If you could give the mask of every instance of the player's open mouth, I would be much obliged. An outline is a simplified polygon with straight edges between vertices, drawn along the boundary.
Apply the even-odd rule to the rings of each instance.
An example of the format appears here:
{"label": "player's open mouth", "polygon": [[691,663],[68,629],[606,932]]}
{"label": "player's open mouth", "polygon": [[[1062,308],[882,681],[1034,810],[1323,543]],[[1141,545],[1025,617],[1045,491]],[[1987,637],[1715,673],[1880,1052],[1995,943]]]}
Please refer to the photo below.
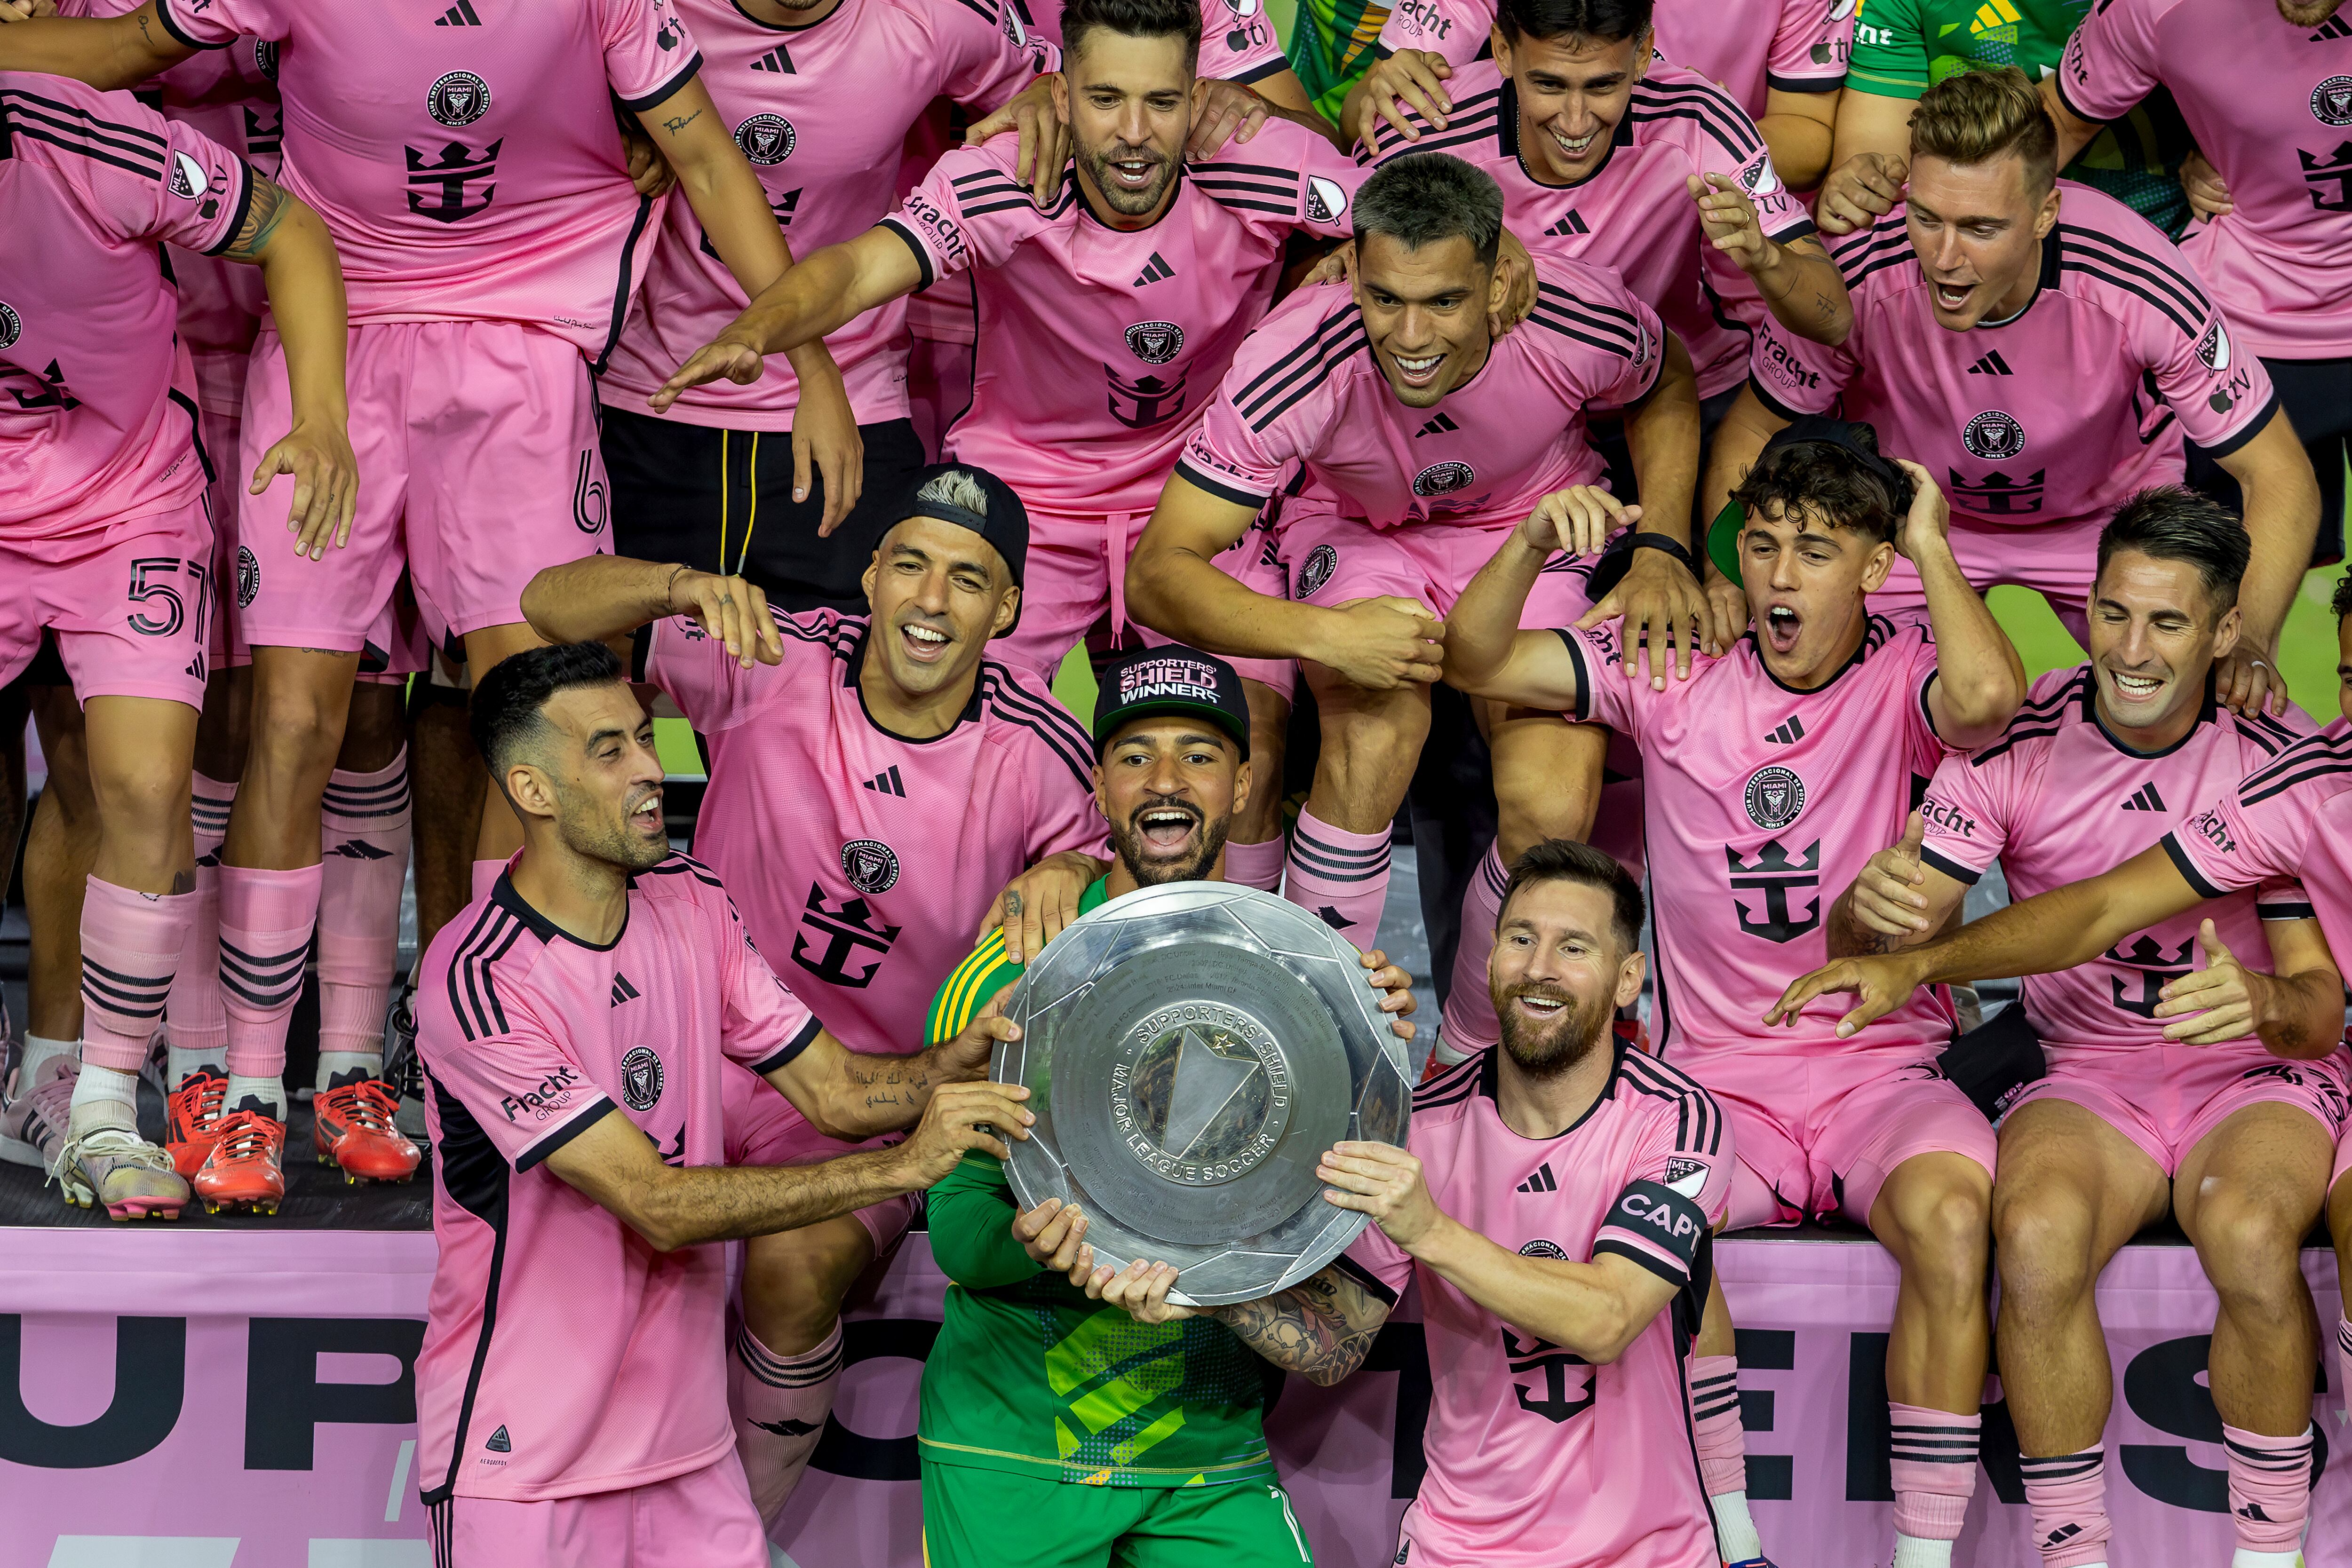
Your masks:
{"label": "player's open mouth", "polygon": [[1793,650],[1801,632],[1801,617],[1792,606],[1775,605],[1769,608],[1764,618],[1764,632],[1768,642],[1776,653],[1786,653]]}
{"label": "player's open mouth", "polygon": [[1111,161],[1106,167],[1115,182],[1130,190],[1140,192],[1150,187],[1159,165],[1158,159],[1129,159]]}
{"label": "player's open mouth", "polygon": [[1580,139],[1571,139],[1555,128],[1546,127],[1547,131],[1558,149],[1570,160],[1580,160],[1589,152],[1597,138],[1598,131],[1589,133]]}
{"label": "player's open mouth", "polygon": [[901,641],[909,657],[922,664],[935,663],[944,657],[952,644],[952,638],[946,632],[919,622],[910,622],[900,625]]}
{"label": "player's open mouth", "polygon": [[666,833],[666,826],[662,810],[662,798],[660,789],[655,787],[645,799],[630,808],[629,821],[639,831],[656,834]]}
{"label": "player's open mouth", "polygon": [[1570,998],[1556,993],[1521,992],[1511,998],[1514,1008],[1524,1016],[1535,1021],[1548,1021],[1557,1017],[1567,1009]]}
{"label": "player's open mouth", "polygon": [[1446,357],[1442,353],[1414,357],[1392,356],[1401,379],[1407,384],[1417,388],[1432,384]]}
{"label": "player's open mouth", "polygon": [[1182,850],[1191,841],[1200,814],[1188,807],[1160,806],[1148,809],[1137,814],[1133,821],[1146,847],[1160,854],[1170,854]]}
{"label": "player's open mouth", "polygon": [[2165,688],[2166,683],[2161,677],[2109,671],[2109,678],[2115,694],[2121,702],[2135,704],[2146,703],[2154,700]]}
{"label": "player's open mouth", "polygon": [[1931,279],[1932,289],[1937,304],[1947,312],[1957,312],[1964,308],[1974,288],[1974,284],[1952,284]]}

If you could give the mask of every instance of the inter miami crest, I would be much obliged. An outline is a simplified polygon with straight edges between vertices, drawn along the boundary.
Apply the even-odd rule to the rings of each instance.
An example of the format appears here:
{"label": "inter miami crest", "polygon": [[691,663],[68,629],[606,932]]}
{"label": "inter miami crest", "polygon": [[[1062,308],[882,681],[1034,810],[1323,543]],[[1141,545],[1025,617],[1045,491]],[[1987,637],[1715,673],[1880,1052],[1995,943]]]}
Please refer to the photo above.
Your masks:
{"label": "inter miami crest", "polygon": [[1781,764],[1768,765],[1753,774],[1746,786],[1744,802],[1747,814],[1758,827],[1772,831],[1792,823],[1802,811],[1806,800],[1806,789],[1803,780],[1794,770]]}
{"label": "inter miami crest", "polygon": [[202,165],[190,152],[175,150],[169,188],[172,193],[184,199],[194,200],[207,191],[209,180]]}
{"label": "inter miami crest", "polygon": [[1475,469],[1468,464],[1458,461],[1444,461],[1429,465],[1419,472],[1411,483],[1413,495],[1426,498],[1454,493],[1467,487],[1475,482]]}
{"label": "inter miami crest", "polygon": [[1129,326],[1125,331],[1125,340],[1132,353],[1147,363],[1160,365],[1170,363],[1181,350],[1185,336],[1180,325],[1164,321],[1148,321]]}
{"label": "inter miami crest", "polygon": [[14,345],[20,336],[22,328],[21,319],[14,308],[4,302],[0,302],[0,350],[5,350]]}
{"label": "inter miami crest", "polygon": [[278,80],[279,57],[278,46],[276,40],[254,39],[253,44],[253,55],[256,69],[264,79],[273,82]]}
{"label": "inter miami crest", "polygon": [[2221,321],[2217,318],[2207,329],[2197,344],[2196,351],[2200,360],[2210,371],[2219,372],[2227,369],[2231,361],[2231,346]]}
{"label": "inter miami crest", "polygon": [[651,1109],[659,1100],[665,1085],[664,1068],[658,1056],[650,1047],[639,1046],[631,1049],[620,1060],[623,1096],[629,1109],[641,1113]]}
{"label": "inter miami crest", "polygon": [[750,116],[736,128],[734,139],[749,162],[758,166],[773,166],[785,161],[794,149],[796,139],[794,128],[782,116],[770,111]]}
{"label": "inter miami crest", "polygon": [[1016,51],[1025,49],[1027,46],[1026,33],[1017,0],[1000,0],[1000,17],[1003,29]]}
{"label": "inter miami crest", "polygon": [[1309,175],[1304,214],[1309,222],[1327,223],[1335,221],[1347,207],[1347,196],[1345,191],[1330,179],[1318,175]]}
{"label": "inter miami crest", "polygon": [[491,91],[482,78],[469,71],[457,70],[446,73],[436,79],[428,91],[426,105],[429,115],[442,126],[456,128],[472,124],[487,113],[491,102]]}
{"label": "inter miami crest", "polygon": [[236,590],[237,603],[240,609],[249,608],[258,592],[259,576],[257,559],[250,548],[240,545],[237,551],[236,564]]}
{"label": "inter miami crest", "polygon": [[894,886],[899,876],[899,861],[894,851],[878,840],[860,839],[845,843],[839,854],[844,874],[854,887],[866,894],[880,894]]}
{"label": "inter miami crest", "polygon": [[2020,423],[2006,412],[1986,411],[1977,414],[1969,421],[1962,433],[1963,446],[1972,455],[1981,459],[1997,462],[2015,458],[2022,454],[2026,444],[2025,434]]}
{"label": "inter miami crest", "polygon": [[1328,542],[1316,545],[1298,568],[1296,580],[1295,597],[1299,600],[1307,599],[1321,589],[1332,577],[1337,566],[1336,548]]}
{"label": "inter miami crest", "polygon": [[1569,1254],[1555,1242],[1543,1239],[1538,1239],[1529,1241],[1517,1249],[1520,1256],[1550,1260],[1573,1261]]}
{"label": "inter miami crest", "polygon": [[2310,99],[2310,108],[2315,118],[2326,124],[2337,127],[2352,126],[2352,76],[2337,75],[2325,79],[2315,88]]}

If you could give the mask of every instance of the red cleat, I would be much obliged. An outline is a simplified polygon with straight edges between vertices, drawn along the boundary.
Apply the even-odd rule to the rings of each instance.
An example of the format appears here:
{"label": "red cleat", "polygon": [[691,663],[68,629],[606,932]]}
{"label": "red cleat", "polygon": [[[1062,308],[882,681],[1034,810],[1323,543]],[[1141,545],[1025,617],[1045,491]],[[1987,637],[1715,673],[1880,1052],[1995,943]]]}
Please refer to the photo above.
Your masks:
{"label": "red cleat", "polygon": [[219,1137],[226,1116],[226,1075],[208,1064],[188,1074],[166,1098],[164,1145],[181,1176],[193,1178],[203,1166]]}
{"label": "red cleat", "polygon": [[246,1210],[267,1215],[275,1214],[286,1190],[281,1160],[286,1135],[284,1124],[260,1111],[238,1111],[221,1119],[215,1144],[193,1180],[194,1192],[204,1201],[208,1213]]}
{"label": "red cleat", "polygon": [[422,1158],[419,1147],[393,1124],[399,1103],[386,1083],[377,1079],[361,1079],[318,1094],[314,1101],[314,1145],[318,1163],[341,1166],[348,1184],[364,1181],[405,1182],[413,1176]]}

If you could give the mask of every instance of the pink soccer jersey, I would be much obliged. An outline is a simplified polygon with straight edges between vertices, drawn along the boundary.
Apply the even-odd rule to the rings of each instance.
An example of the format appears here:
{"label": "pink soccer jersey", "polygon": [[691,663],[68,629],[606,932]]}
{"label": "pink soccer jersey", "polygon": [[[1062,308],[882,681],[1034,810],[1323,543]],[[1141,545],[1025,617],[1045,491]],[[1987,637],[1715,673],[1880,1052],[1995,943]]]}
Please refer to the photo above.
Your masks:
{"label": "pink soccer jersey", "polygon": [[2290,877],[2300,882],[2333,952],[2352,952],[2352,722],[2339,719],[2315,735],[2305,737],[2236,783],[2191,809],[2195,814],[2159,841],[2182,874],[2200,893],[2211,899]]}
{"label": "pink soccer jersey", "polygon": [[1791,979],[1829,961],[1822,915],[1875,851],[1900,839],[1914,796],[1948,755],[1927,709],[1937,653],[1924,620],[1895,622],[1874,614],[1854,659],[1822,688],[1801,692],[1781,685],[1761,662],[1751,632],[1721,657],[1696,657],[1691,675],[1658,691],[1622,671],[1618,623],[1559,632],[1576,665],[1579,705],[1571,718],[1603,723],[1633,738],[1642,753],[1647,852],[1657,935],[1654,1037],[1660,1053],[1687,1060],[1713,1054],[1874,1056],[1905,1065],[1949,1039],[1953,1019],[1940,995],[1923,994],[1851,1040],[1838,1040],[1834,1026],[1851,1004],[1832,996],[1815,999],[1789,1028],[1768,1028],[1760,1020]]}
{"label": "pink soccer jersey", "polygon": [[679,855],[630,880],[625,928],[609,946],[594,947],[564,933],[522,900],[509,875],[441,931],[428,949],[418,990],[418,1038],[435,1158],[434,1221],[439,1252],[415,1373],[419,1485],[428,1504],[453,1495],[527,1501],[621,1490],[683,1474],[726,1457],[733,1442],[725,1394],[726,1258],[718,1245],[656,1253],[616,1218],[542,1166],[546,1157],[617,1108],[676,1166],[722,1164],[722,1071],[729,1060],[764,1072],[787,1064],[820,1030],[753,946],[717,876]]}
{"label": "pink soccer jersey", "polygon": [[[2015,900],[2101,873],[2144,850],[2313,729],[2297,708],[2285,720],[2231,714],[2208,698],[2196,728],[2179,745],[2153,756],[2127,750],[2099,722],[2092,668],[2084,665],[2043,674],[2000,741],[1941,764],[1922,803],[1925,862],[1970,885],[1998,859]],[[2196,942],[2200,920],[2211,917],[2223,942],[2254,969],[2271,967],[2262,921],[2311,917],[2310,898],[2293,881],[2272,881],[2138,932],[2092,963],[2023,981],[2027,1014],[2055,1055],[2156,1050],[2204,1058],[2224,1053],[2256,1066],[2273,1058],[2253,1037],[2221,1046],[2179,1047],[2162,1040],[2166,1020],[2153,1016],[2161,986],[2200,966]]]}
{"label": "pink soccer jersey", "polygon": [[753,937],[836,1036],[861,1051],[910,1053],[924,1048],[927,1010],[938,987],[966,956],[992,899],[1017,874],[1048,854],[1076,849],[1108,858],[1107,831],[1092,798],[1093,742],[1036,676],[985,662],[971,704],[951,731],[931,739],[891,735],[867,716],[857,685],[868,621],[824,610],[775,618],[785,648],[783,664],[745,670],[688,620],[664,619],[639,632],[636,673],[672,696],[709,747],[709,781],[695,849],[730,880]]}
{"label": "pink soccer jersey", "polygon": [[86,554],[95,535],[118,521],[189,507],[202,494],[208,476],[196,441],[193,369],[174,329],[178,300],[161,267],[158,241],[205,253],[226,246],[241,226],[251,195],[251,170],[237,155],[187,125],[172,122],[124,92],[101,92],[61,78],[0,71],[0,537],[17,554]]}
{"label": "pink soccer jersey", "polygon": [[1613,1074],[1596,1104],[1572,1127],[1552,1139],[1524,1138],[1501,1120],[1491,1048],[1416,1090],[1408,1141],[1439,1207],[1467,1228],[1525,1257],[1580,1262],[1621,1256],[1676,1287],[1676,1295],[1614,1363],[1595,1367],[1567,1349],[1507,1324],[1370,1227],[1339,1261],[1343,1272],[1392,1301],[1417,1277],[1435,1384],[1423,1441],[1429,1469],[1403,1519],[1396,1563],[1410,1568],[1716,1568],[1715,1538],[1689,1437],[1683,1375],[1710,1284],[1712,1227],[1724,1217],[1734,1166],[1731,1131],[1716,1102],[1685,1074],[1620,1043]]}
{"label": "pink soccer jersey", "polygon": [[1540,259],[1537,308],[1520,328],[1493,343],[1486,362],[1433,410],[1402,404],[1375,361],[1352,289],[1338,287],[1305,287],[1284,302],[1250,336],[1175,469],[1198,487],[1254,508],[1284,486],[1293,464],[1302,465],[1317,491],[1334,498],[1339,514],[1384,529],[1434,519],[1456,525],[1516,524],[1549,492],[1597,479],[1603,465],[1585,436],[1586,404],[1622,406],[1637,401],[1654,386],[1662,358],[1659,318],[1608,272],[1575,262]]}
{"label": "pink soccer jersey", "polygon": [[2278,405],[2266,371],[2252,353],[2241,350],[2189,263],[2154,227],[2105,193],[2062,180],[2060,219],[2044,241],[2038,292],[2017,317],[1962,332],[1937,326],[1900,205],[1871,227],[1829,242],[1853,298],[1853,330],[1837,349],[1798,339],[1767,319],[1756,339],[1752,384],[1762,402],[1784,419],[1843,405],[1843,417],[1873,423],[1883,451],[1923,464],[1945,488],[1958,527],[1987,528],[2102,522],[2126,496],[2150,484],[2179,481],[2184,468],[2182,436],[2225,456],[2257,434]]}
{"label": "pink soccer jersey", "polygon": [[[1600,167],[1580,182],[1559,187],[1535,180],[1519,153],[1517,89],[1489,61],[1460,66],[1447,86],[1454,108],[1443,131],[1428,128],[1416,142],[1381,120],[1373,162],[1424,152],[1444,152],[1475,163],[1495,178],[1505,193],[1507,225],[1534,254],[1611,269],[1683,340],[1696,367],[1702,397],[1737,386],[1748,374],[1749,333],[1736,327],[1760,319],[1766,307],[1748,275],[1706,242],[1685,180],[1713,172],[1738,183],[1755,201],[1767,236],[1786,242],[1815,232],[1811,215],[1780,183],[1758,131],[1725,92],[1689,70],[1660,63],[1632,90],[1631,107]],[[1407,119],[1423,123],[1408,104]]]}
{"label": "pink soccer jersey", "polygon": [[2249,16],[2225,0],[2110,0],[2087,11],[2067,46],[2055,78],[2060,96],[2079,116],[2095,120],[2119,120],[2159,84],[2170,90],[2200,150],[2228,185],[2233,211],[2190,225],[2180,246],[2212,288],[2242,347],[2266,357],[2303,360],[2352,356],[2352,26],[2333,16],[2308,33],[2268,12]]}
{"label": "pink soccer jersey", "polygon": [[174,36],[195,48],[228,47],[241,34],[277,43],[283,110],[282,184],[320,212],[341,257],[351,321],[509,320],[559,333],[600,364],[616,338],[653,246],[658,213],[630,185],[613,105],[635,112],[660,105],[696,73],[701,61],[670,0],[512,0],[470,8],[405,5],[319,5],[299,0],[156,0],[159,18]]}
{"label": "pink soccer jersey", "polygon": [[[797,256],[857,236],[888,214],[907,131],[941,95],[980,112],[995,109],[1045,70],[1059,68],[1059,51],[1022,26],[1014,0],[849,0],[821,20],[797,28],[762,23],[728,0],[676,0],[704,51],[703,81],[757,174]],[[688,204],[669,202],[643,293],[599,386],[603,402],[637,412],[679,365],[733,320],[748,303]],[[855,319],[826,340],[860,424],[908,415],[906,301],[897,299]],[[724,381],[689,390],[664,416],[692,423],[739,429],[789,431],[797,404],[798,381],[782,356],[774,356],[763,378],[746,387]]]}
{"label": "pink soccer jersey", "polygon": [[1170,210],[1148,228],[1121,232],[1101,223],[1084,204],[1072,171],[1050,211],[1040,212],[1014,173],[1014,138],[950,151],[887,222],[921,262],[924,282],[973,268],[979,305],[971,405],[945,437],[946,455],[999,474],[1032,506],[1064,514],[1150,516],[1176,455],[1273,294],[1289,235],[1298,230],[1335,238],[1350,234],[1348,208],[1365,173],[1321,137],[1288,121],[1269,121],[1248,144],[1230,145],[1217,160],[1185,164]]}
{"label": "pink soccer jersey", "polygon": [[[1202,78],[1254,83],[1291,68],[1274,25],[1265,14],[1264,0],[1200,0],[1202,31],[1197,70]],[[1062,42],[1060,0],[1045,0],[1035,8],[1038,19],[1035,30],[1058,47]]]}

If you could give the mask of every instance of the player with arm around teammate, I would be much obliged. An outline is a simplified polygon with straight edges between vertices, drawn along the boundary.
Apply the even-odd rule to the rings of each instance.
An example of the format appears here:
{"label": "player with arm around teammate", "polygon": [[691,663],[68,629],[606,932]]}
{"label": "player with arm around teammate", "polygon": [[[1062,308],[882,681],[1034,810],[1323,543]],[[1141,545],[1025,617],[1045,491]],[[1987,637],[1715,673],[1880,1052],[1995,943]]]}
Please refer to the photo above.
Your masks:
{"label": "player with arm around teammate", "polygon": [[[1733,1172],[1732,1134],[1720,1108],[1693,1080],[1615,1037],[1613,1016],[1643,990],[1642,893],[1619,862],[1588,845],[1550,840],[1514,862],[1486,982],[1502,1022],[1502,1040],[1418,1089],[1407,1146],[1344,1142],[1324,1155],[1317,1170],[1329,1201],[1376,1221],[1335,1265],[1275,1297],[1204,1312],[1276,1365],[1328,1385],[1356,1370],[1408,1282],[1418,1281],[1436,1382],[1423,1441],[1430,1469],[1405,1517],[1395,1562],[1431,1568],[1712,1568],[1720,1559],[1685,1421],[1684,1369],[1710,1285],[1712,1230],[1723,1221]],[[1121,1271],[1097,1268],[1087,1288],[1150,1324],[1193,1318],[1166,1301],[1176,1270],[1141,1259]]]}

